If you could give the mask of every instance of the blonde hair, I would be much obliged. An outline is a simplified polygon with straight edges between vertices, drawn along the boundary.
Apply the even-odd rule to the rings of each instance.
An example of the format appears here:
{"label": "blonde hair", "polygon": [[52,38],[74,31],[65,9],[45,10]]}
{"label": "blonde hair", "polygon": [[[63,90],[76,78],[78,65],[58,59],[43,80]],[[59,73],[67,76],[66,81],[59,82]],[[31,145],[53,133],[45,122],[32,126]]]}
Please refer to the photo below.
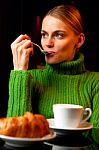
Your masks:
{"label": "blonde hair", "polygon": [[54,9],[49,10],[45,17],[49,15],[59,19],[70,26],[74,32],[74,33],[78,35],[78,34],[83,33],[83,23],[82,18],[78,9],[75,7],[71,5],[60,5],[53,8]]}

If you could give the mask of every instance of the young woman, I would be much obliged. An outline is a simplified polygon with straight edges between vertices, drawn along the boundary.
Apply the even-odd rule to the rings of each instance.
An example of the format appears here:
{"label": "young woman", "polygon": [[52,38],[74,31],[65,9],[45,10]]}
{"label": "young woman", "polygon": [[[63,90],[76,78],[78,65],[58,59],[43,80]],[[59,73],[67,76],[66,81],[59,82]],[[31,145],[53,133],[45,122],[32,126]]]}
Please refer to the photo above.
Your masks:
{"label": "young woman", "polygon": [[43,114],[47,118],[52,118],[53,116],[52,105],[56,103],[60,103],[79,104],[83,106],[84,108],[89,107],[92,109],[92,115],[90,120],[94,125],[95,127],[99,127],[99,73],[87,71],[84,65],[84,58],[83,54],[79,52],[80,47],[84,44],[85,38],[83,31],[82,19],[80,14],[78,10],[74,6],[68,5],[61,5],[55,7],[47,13],[42,22],[41,33],[41,42],[42,48],[45,54],[46,65],[44,69],[36,69],[30,70],[28,69],[29,59],[30,56],[33,55],[33,43],[28,35],[20,35],[11,45],[13,57],[14,70],[11,71],[9,82],[9,96],[7,116],[8,117],[23,115],[25,111],[30,111],[30,112]]}

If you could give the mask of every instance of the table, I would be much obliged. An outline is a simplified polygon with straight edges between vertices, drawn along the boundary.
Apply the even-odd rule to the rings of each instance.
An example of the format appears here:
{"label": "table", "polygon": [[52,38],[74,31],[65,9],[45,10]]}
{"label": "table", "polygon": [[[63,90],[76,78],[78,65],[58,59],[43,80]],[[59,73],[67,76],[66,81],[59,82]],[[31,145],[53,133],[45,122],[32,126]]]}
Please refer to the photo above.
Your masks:
{"label": "table", "polygon": [[79,134],[75,132],[76,133],[70,133],[70,134],[68,133],[65,135],[64,136],[60,135],[56,135],[56,137],[55,138],[48,141],[41,142],[37,142],[28,147],[13,147],[8,145],[3,142],[5,141],[0,140],[0,150],[12,150],[10,149],[17,150],[22,150],[20,149],[29,150],[99,150],[99,129],[92,129],[85,132],[81,133],[79,133]]}

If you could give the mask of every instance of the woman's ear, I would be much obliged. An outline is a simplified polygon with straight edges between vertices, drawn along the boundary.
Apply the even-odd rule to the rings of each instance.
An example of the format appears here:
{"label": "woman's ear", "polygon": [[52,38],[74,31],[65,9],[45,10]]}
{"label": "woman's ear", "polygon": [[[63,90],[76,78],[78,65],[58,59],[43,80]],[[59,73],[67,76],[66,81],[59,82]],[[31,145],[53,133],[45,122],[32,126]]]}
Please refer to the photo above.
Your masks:
{"label": "woman's ear", "polygon": [[79,49],[83,44],[85,40],[85,37],[84,33],[80,33],[79,38],[78,36],[77,48]]}

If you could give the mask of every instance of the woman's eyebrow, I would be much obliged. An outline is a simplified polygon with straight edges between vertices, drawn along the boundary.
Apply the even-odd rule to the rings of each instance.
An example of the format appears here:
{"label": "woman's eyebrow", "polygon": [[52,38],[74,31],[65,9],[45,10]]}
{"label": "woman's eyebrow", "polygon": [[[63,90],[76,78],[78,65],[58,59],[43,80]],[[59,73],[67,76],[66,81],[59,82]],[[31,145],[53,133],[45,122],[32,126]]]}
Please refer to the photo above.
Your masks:
{"label": "woman's eyebrow", "polygon": [[48,31],[42,30],[40,31],[42,32],[46,32]]}
{"label": "woman's eyebrow", "polygon": [[63,30],[56,30],[53,32],[66,32]]}

